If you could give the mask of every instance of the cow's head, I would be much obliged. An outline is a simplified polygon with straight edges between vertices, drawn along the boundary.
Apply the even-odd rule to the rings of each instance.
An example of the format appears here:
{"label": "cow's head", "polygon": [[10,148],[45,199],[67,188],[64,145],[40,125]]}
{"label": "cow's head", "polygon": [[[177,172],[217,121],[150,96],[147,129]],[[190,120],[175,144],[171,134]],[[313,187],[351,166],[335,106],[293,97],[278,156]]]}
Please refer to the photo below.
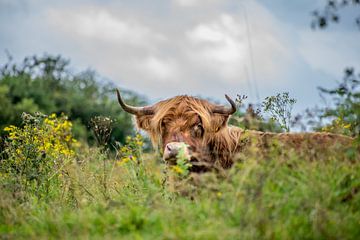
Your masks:
{"label": "cow's head", "polygon": [[145,131],[150,135],[153,145],[161,147],[161,151],[163,155],[163,159],[167,162],[171,164],[176,162],[176,157],[180,149],[184,148],[185,155],[191,160],[200,154],[211,151],[209,144],[214,137],[226,127],[229,116],[236,111],[236,104],[231,98],[226,95],[225,96],[232,107],[228,107],[213,104],[205,100],[189,96],[178,96],[165,100],[159,102],[151,106],[140,107],[136,107],[128,105],[124,102],[118,90],[117,91],[118,102],[125,111],[131,114],[135,115],[137,126]]}

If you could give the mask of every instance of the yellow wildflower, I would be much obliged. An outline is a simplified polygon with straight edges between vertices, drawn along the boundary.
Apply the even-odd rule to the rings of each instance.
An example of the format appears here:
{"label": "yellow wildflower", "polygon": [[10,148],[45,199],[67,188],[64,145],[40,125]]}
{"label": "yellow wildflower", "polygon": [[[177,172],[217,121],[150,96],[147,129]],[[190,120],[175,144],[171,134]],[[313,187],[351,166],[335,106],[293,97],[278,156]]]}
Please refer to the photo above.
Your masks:
{"label": "yellow wildflower", "polygon": [[175,172],[179,174],[185,173],[184,172],[184,170],[178,166],[176,164],[174,167],[173,165],[171,169]]}
{"label": "yellow wildflower", "polygon": [[51,150],[49,149],[53,146],[52,145],[50,142],[46,142],[44,146],[45,150]]}
{"label": "yellow wildflower", "polygon": [[137,159],[136,156],[130,156],[129,158],[134,162],[136,162]]}
{"label": "yellow wildflower", "polygon": [[72,137],[70,136],[72,135],[67,135],[65,138],[66,143],[67,142],[70,142]]}
{"label": "yellow wildflower", "polygon": [[13,125],[11,125],[6,127],[5,126],[4,131],[12,131],[16,129],[17,128]]}
{"label": "yellow wildflower", "polygon": [[128,157],[124,157],[124,159],[123,157],[121,161],[124,163],[126,163],[130,161],[130,158]]}
{"label": "yellow wildflower", "polygon": [[69,121],[64,121],[63,126],[64,128],[69,129],[72,127],[72,123]]}

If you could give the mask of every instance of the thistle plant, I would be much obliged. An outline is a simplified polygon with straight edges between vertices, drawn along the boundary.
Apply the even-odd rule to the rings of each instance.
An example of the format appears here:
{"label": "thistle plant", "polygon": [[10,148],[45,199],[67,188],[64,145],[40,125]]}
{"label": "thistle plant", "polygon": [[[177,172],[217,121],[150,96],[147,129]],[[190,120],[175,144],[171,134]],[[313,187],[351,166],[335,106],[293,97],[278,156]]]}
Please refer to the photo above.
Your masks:
{"label": "thistle plant", "polygon": [[107,145],[111,135],[114,121],[109,117],[99,116],[95,116],[97,117],[93,117],[90,121],[90,125],[92,129],[96,139],[99,146],[105,147]]}

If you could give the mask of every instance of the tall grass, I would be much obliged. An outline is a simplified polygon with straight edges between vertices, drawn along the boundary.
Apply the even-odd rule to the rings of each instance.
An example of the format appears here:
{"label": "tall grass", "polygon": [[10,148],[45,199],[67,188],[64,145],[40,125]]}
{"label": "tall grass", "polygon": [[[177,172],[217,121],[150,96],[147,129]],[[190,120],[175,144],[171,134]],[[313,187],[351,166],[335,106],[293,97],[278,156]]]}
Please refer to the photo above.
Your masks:
{"label": "tall grass", "polygon": [[[0,177],[0,236],[4,239],[96,239],[100,238],[111,239],[115,238],[124,239],[358,239],[360,235],[360,164],[358,160],[338,160],[337,154],[330,154],[326,160],[310,161],[296,154],[280,155],[272,154],[266,159],[260,159],[256,153],[240,157],[236,164],[229,170],[196,174],[181,175],[164,165],[155,153],[143,154],[139,147],[141,140],[138,136],[128,139],[127,145],[120,147],[117,156],[101,149],[82,146],[74,147],[74,154],[65,157],[72,159],[61,165],[61,172],[56,164],[51,171],[58,173],[56,177],[57,181],[45,181],[48,185],[51,193],[40,194],[32,189],[42,185],[38,180],[28,180],[27,188],[21,187],[22,182],[14,182],[8,169],[1,168]],[[9,154],[1,160],[1,167],[10,158]]]}

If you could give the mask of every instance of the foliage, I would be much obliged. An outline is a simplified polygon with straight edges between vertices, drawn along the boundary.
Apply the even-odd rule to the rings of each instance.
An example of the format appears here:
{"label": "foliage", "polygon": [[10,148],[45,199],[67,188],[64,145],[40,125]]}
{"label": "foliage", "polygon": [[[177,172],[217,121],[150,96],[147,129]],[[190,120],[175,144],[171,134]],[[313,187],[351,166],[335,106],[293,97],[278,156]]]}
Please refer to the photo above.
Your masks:
{"label": "foliage", "polygon": [[342,81],[337,86],[332,89],[327,89],[320,87],[318,88],[324,100],[329,103],[324,107],[318,106],[307,110],[304,114],[295,117],[294,125],[300,125],[305,130],[307,126],[312,128],[312,130],[319,131],[323,131],[346,135],[354,137],[359,137],[360,133],[360,94],[359,90],[360,84],[360,75],[355,73],[354,68],[347,68],[345,71],[345,75]]}
{"label": "foliage", "polygon": [[184,143],[179,149],[179,151],[176,157],[176,165],[172,166],[171,165],[171,170],[177,175],[182,178],[188,176],[190,172],[189,170],[192,166],[192,165],[188,160],[188,156],[185,149],[187,148],[186,144]]}
{"label": "foliage", "polygon": [[248,97],[244,95],[238,95],[235,101],[239,110],[231,116],[229,123],[236,126],[240,127],[244,129],[255,130],[267,132],[281,132],[282,130],[280,126],[272,119],[265,119],[261,114],[261,109],[260,111],[261,106],[254,104],[249,103],[246,108],[243,102]]}
{"label": "foliage", "polygon": [[23,121],[23,127],[18,127],[11,125],[3,129],[9,134],[5,142],[5,148],[2,153],[2,158],[0,164],[0,171],[4,181],[9,180],[11,181],[22,189],[28,189],[35,192],[36,196],[45,196],[51,192],[51,184],[53,181],[57,182],[63,168],[74,156],[74,152],[71,147],[76,141],[73,139],[71,130],[72,124],[66,116],[56,117],[56,113],[49,116],[40,114],[32,115],[23,113],[22,117]]}
{"label": "foliage", "polygon": [[[22,63],[14,63],[10,57],[8,62],[0,67],[0,99],[1,103],[0,128],[10,125],[20,126],[21,122],[20,115],[24,112],[34,113],[40,111],[46,114],[55,113],[59,115],[64,112],[73,123],[73,128],[75,137],[80,140],[86,140],[91,144],[96,141],[89,127],[90,120],[95,116],[107,116],[114,120],[114,127],[109,140],[111,147],[116,140],[121,142],[125,142],[125,137],[133,132],[131,121],[131,117],[123,111],[114,100],[114,85],[103,80],[100,82],[98,77],[94,72],[89,70],[75,74],[70,71],[70,62],[60,56],[44,55],[39,57],[39,56],[26,57]],[[124,94],[130,104],[143,104],[144,102],[133,93],[124,91]],[[0,129],[0,134],[4,134],[3,130]]]}
{"label": "foliage", "polygon": [[140,134],[136,134],[134,137],[128,136],[126,139],[126,144],[122,146],[121,147],[121,143],[118,143],[119,149],[117,152],[117,155],[120,160],[117,165],[122,165],[131,162],[137,163],[141,158],[142,153],[142,149],[144,142],[143,143],[143,138]]}
{"label": "foliage", "polygon": [[280,93],[275,96],[266,97],[264,101],[263,102],[264,112],[270,113],[271,118],[279,123],[281,128],[282,128],[288,132],[290,131],[291,116],[291,112],[294,104],[297,103],[295,99],[289,97],[289,92],[285,92],[281,94]]}
{"label": "foliage", "polygon": [[[356,74],[353,67],[348,67],[344,69],[345,75],[342,82],[334,89],[327,89],[319,87],[321,93],[332,97],[335,105],[322,109],[317,108],[313,110],[308,110],[304,118],[310,119],[310,123],[313,127],[313,129],[318,130],[322,127],[322,130],[327,131],[344,134],[356,137],[359,143],[360,141],[360,118],[359,120],[360,112],[360,104],[359,100],[360,96],[359,90],[360,74]],[[360,0],[328,0],[326,5],[323,11],[314,10],[313,15],[314,19],[311,26],[314,28],[318,27],[322,29],[327,27],[329,22],[333,22],[338,23],[340,18],[339,11],[346,7],[360,8]],[[355,20],[356,23],[360,30],[360,15]],[[298,116],[297,122],[301,122],[302,116]],[[324,119],[331,122],[331,124],[323,123]],[[315,121],[310,118],[316,117]],[[302,124],[300,125],[304,126],[306,125]]]}
{"label": "foliage", "polygon": [[322,115],[323,118],[328,118],[333,119],[332,122],[324,127],[324,130],[327,131],[354,136],[359,136],[360,132],[360,74],[356,74],[354,68],[346,68],[345,71],[345,75],[342,82],[335,88],[331,89],[319,88],[320,92],[327,95],[332,98],[334,105],[329,107],[325,109]]}
{"label": "foliage", "polygon": [[[28,108],[37,109],[56,109],[56,115],[23,115],[23,124],[5,127],[8,137],[0,147],[0,236],[7,239],[44,238],[79,238],[156,239],[160,236],[166,239],[357,239],[360,234],[360,166],[358,158],[339,159],[341,153],[332,151],[324,158],[310,161],[305,154],[292,152],[283,155],[275,146],[269,146],[269,154],[265,157],[256,150],[240,154],[233,168],[229,170],[199,174],[189,173],[189,164],[181,153],[178,157],[177,165],[170,169],[162,164],[154,153],[143,153],[144,140],[140,134],[124,138],[124,143],[116,143],[116,155],[104,150],[100,143],[106,144],[112,128],[112,119],[123,128],[128,130],[126,115],[121,113],[108,94],[109,90],[99,90],[96,82],[83,77],[67,79],[56,71],[50,71],[51,67],[62,70],[62,64],[50,61],[41,73],[35,71],[30,74],[27,68],[21,73],[2,75],[0,82],[0,99],[4,107],[1,124],[14,117],[12,110]],[[344,128],[350,123],[355,126],[358,107],[358,94],[350,86],[340,91],[323,91],[339,101],[326,116],[337,117],[339,112],[343,112]],[[111,114],[105,113],[109,118],[101,117],[93,118],[93,129],[96,125],[100,148],[83,145],[75,148],[71,130],[75,130],[75,121],[83,128],[94,115],[104,116],[104,110],[120,115],[118,119]],[[46,91],[37,93],[35,87],[49,82],[45,76],[61,82],[50,97]],[[268,123],[259,116],[259,112],[252,107],[242,115],[234,116],[242,119],[240,124],[245,124],[247,116],[252,116],[256,121]],[[58,112],[68,112],[58,109],[67,109],[71,114],[72,122]],[[28,87],[30,94],[21,87],[21,82],[28,78]],[[288,109],[277,111],[289,122]],[[288,97],[284,100],[280,94],[279,101],[285,101],[290,108],[294,102]],[[271,103],[277,103],[276,95]],[[265,126],[277,126],[273,122]],[[133,95],[134,102],[139,100]],[[113,131],[120,131],[115,126]]]}
{"label": "foliage", "polygon": [[[62,193],[57,197],[39,198],[29,188],[21,190],[30,196],[20,203],[16,196],[4,190],[4,181],[0,181],[0,233],[2,237],[11,239],[38,238],[79,238],[156,239],[160,237],[166,239],[327,239],[357,239],[360,233],[359,227],[360,213],[360,161],[339,161],[336,153],[332,153],[325,159],[317,161],[309,161],[302,155],[279,155],[276,149],[271,150],[270,158],[263,159],[256,152],[238,156],[239,160],[231,170],[198,174],[190,174],[174,180],[169,177],[167,172],[154,155],[141,153],[142,139],[138,136],[127,138],[127,144],[123,145],[115,159],[97,148],[84,148],[75,155],[71,154],[72,164],[65,165],[62,172],[63,176],[59,178],[60,184],[50,180],[49,187],[50,191]],[[64,120],[60,117],[55,120],[64,125]],[[63,132],[56,132],[59,138]]]}
{"label": "foliage", "polygon": [[111,118],[102,116],[95,116],[90,120],[90,124],[92,128],[94,134],[96,138],[97,142],[99,146],[106,146],[108,142],[111,135],[112,129],[113,121]]}
{"label": "foliage", "polygon": [[[338,23],[340,20],[340,16],[339,12],[343,9],[347,7],[354,7],[352,8],[360,7],[360,0],[327,0],[327,2],[323,10],[314,10],[312,13],[313,19],[311,23],[311,26],[313,29],[318,28],[322,29],[327,27],[330,23]],[[360,28],[360,16],[359,16],[355,18],[355,21],[356,25]]]}

